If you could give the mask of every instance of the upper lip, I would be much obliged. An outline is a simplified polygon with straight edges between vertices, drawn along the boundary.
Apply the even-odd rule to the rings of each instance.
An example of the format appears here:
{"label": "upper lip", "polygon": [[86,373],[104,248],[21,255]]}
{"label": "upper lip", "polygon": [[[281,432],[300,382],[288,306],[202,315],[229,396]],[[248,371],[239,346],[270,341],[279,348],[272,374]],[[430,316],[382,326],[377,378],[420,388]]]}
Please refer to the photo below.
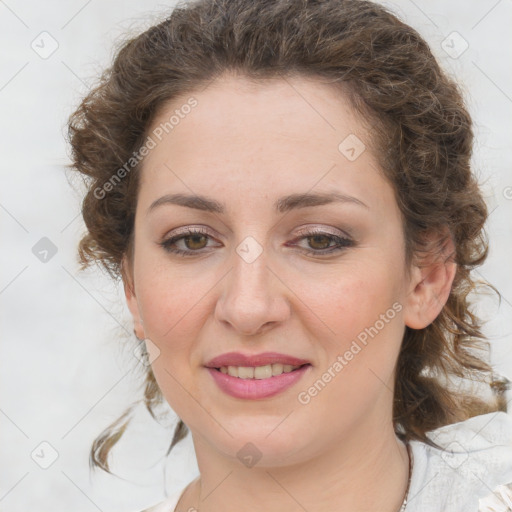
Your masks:
{"label": "upper lip", "polygon": [[274,352],[268,352],[252,355],[248,355],[237,352],[229,352],[215,357],[206,363],[204,367],[213,368],[217,368],[231,366],[254,367],[280,363],[295,366],[300,366],[306,364],[310,364],[309,361],[288,355]]}

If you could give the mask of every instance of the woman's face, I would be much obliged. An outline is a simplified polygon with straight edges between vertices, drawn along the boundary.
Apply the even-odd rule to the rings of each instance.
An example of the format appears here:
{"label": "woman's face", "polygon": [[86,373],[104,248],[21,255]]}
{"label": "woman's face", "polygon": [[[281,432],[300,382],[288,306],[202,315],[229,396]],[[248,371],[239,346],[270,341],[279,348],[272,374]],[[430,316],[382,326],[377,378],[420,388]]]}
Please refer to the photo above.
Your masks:
{"label": "woman's face", "polygon": [[[329,86],[303,78],[277,80],[256,85],[240,77],[225,76],[207,88],[172,102],[159,112],[150,129],[136,212],[132,284],[125,288],[138,336],[147,338],[154,374],[165,398],[203,446],[236,461],[252,450],[263,458],[257,463],[273,466],[306,460],[343,444],[344,440],[380,435],[391,423],[394,369],[409,312],[408,296],[414,284],[407,279],[401,218],[390,184],[380,174],[376,157],[369,148],[369,135],[345,98]],[[280,372],[279,355],[268,369],[269,360],[247,361],[247,367],[262,366],[251,380],[227,374],[205,366],[215,357],[234,352],[249,356],[271,352],[296,358],[310,363],[295,372],[269,377],[269,371]],[[177,193],[183,195],[179,205],[169,199]],[[200,230],[199,234],[187,235],[188,230]],[[205,208],[212,202],[218,208]]]}

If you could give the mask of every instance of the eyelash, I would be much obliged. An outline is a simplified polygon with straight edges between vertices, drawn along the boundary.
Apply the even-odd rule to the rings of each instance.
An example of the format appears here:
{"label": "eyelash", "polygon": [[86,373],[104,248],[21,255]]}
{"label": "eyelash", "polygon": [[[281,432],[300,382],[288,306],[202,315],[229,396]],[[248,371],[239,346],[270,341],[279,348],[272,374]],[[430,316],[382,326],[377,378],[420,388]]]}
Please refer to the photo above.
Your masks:
{"label": "eyelash", "polygon": [[[315,231],[306,231],[300,236],[293,241],[295,241],[316,236],[326,236],[339,245],[327,249],[319,250],[312,250],[300,249],[309,255],[322,256],[345,250],[346,248],[354,246],[354,241],[349,238],[337,236],[327,232],[317,230]],[[180,234],[163,241],[158,244],[163,247],[166,252],[178,255],[183,257],[194,256],[194,253],[200,254],[205,249],[195,250],[197,251],[172,248],[172,246],[178,241],[187,238],[193,235],[204,235],[211,238],[209,234],[206,230],[200,228],[198,229],[191,228]]]}

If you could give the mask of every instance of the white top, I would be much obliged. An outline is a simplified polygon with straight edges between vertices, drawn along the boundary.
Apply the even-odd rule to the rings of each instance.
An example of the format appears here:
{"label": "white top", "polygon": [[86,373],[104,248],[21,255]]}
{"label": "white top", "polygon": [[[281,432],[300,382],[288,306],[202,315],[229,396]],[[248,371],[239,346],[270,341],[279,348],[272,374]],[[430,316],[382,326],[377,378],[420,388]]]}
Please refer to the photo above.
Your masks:
{"label": "white top", "polygon": [[[502,411],[473,417],[465,421],[441,427],[428,433],[428,437],[442,447],[442,451],[419,441],[409,441],[412,449],[413,466],[406,512],[512,512],[512,417]],[[164,501],[140,512],[174,512],[177,504],[186,487],[174,492]]]}

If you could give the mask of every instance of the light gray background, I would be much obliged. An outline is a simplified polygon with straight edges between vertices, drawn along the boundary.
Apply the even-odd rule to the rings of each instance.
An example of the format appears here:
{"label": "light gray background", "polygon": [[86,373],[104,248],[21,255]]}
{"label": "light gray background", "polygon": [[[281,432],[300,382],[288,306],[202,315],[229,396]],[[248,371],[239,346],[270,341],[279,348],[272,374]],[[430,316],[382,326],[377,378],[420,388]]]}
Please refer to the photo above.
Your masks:
{"label": "light gray background", "polygon": [[[99,72],[110,62],[115,41],[130,30],[139,31],[151,24],[157,14],[171,9],[173,3],[100,0],[0,1],[0,109],[2,149],[0,163],[2,178],[0,205],[2,236],[0,298],[2,315],[1,396],[0,419],[2,459],[0,466],[0,509],[4,512],[72,510],[76,512],[135,511],[165,498],[165,494],[185,485],[198,473],[190,436],[176,447],[166,465],[167,474],[164,480],[162,456],[170,442],[175,416],[169,416],[167,429],[155,423],[141,406],[135,421],[116,449],[113,469],[121,478],[99,472],[89,476],[88,453],[92,440],[105,426],[117,418],[133,400],[141,398],[141,368],[132,353],[131,326],[121,289],[96,270],[79,273],[74,252],[84,228],[79,213],[80,188],[69,186],[63,168],[69,162],[64,137],[66,120]],[[462,83],[476,127],[475,163],[492,213],[487,227],[492,246],[488,261],[479,274],[499,288],[504,298],[500,308],[494,299],[482,297],[478,310],[491,319],[485,330],[492,340],[492,359],[498,371],[512,379],[512,273],[511,269],[512,209],[512,150],[510,142],[512,111],[512,30],[512,4],[511,0],[450,1],[403,0],[385,3],[425,36],[444,67]],[[57,254],[42,263],[31,250],[45,236],[57,247]],[[37,465],[50,462],[52,450],[40,442],[50,443],[59,456],[47,470]],[[56,43],[42,33],[46,30],[59,45],[53,55],[40,55]],[[443,39],[452,47],[452,57],[442,49]],[[470,47],[457,58],[452,58],[463,49],[464,39]]]}

